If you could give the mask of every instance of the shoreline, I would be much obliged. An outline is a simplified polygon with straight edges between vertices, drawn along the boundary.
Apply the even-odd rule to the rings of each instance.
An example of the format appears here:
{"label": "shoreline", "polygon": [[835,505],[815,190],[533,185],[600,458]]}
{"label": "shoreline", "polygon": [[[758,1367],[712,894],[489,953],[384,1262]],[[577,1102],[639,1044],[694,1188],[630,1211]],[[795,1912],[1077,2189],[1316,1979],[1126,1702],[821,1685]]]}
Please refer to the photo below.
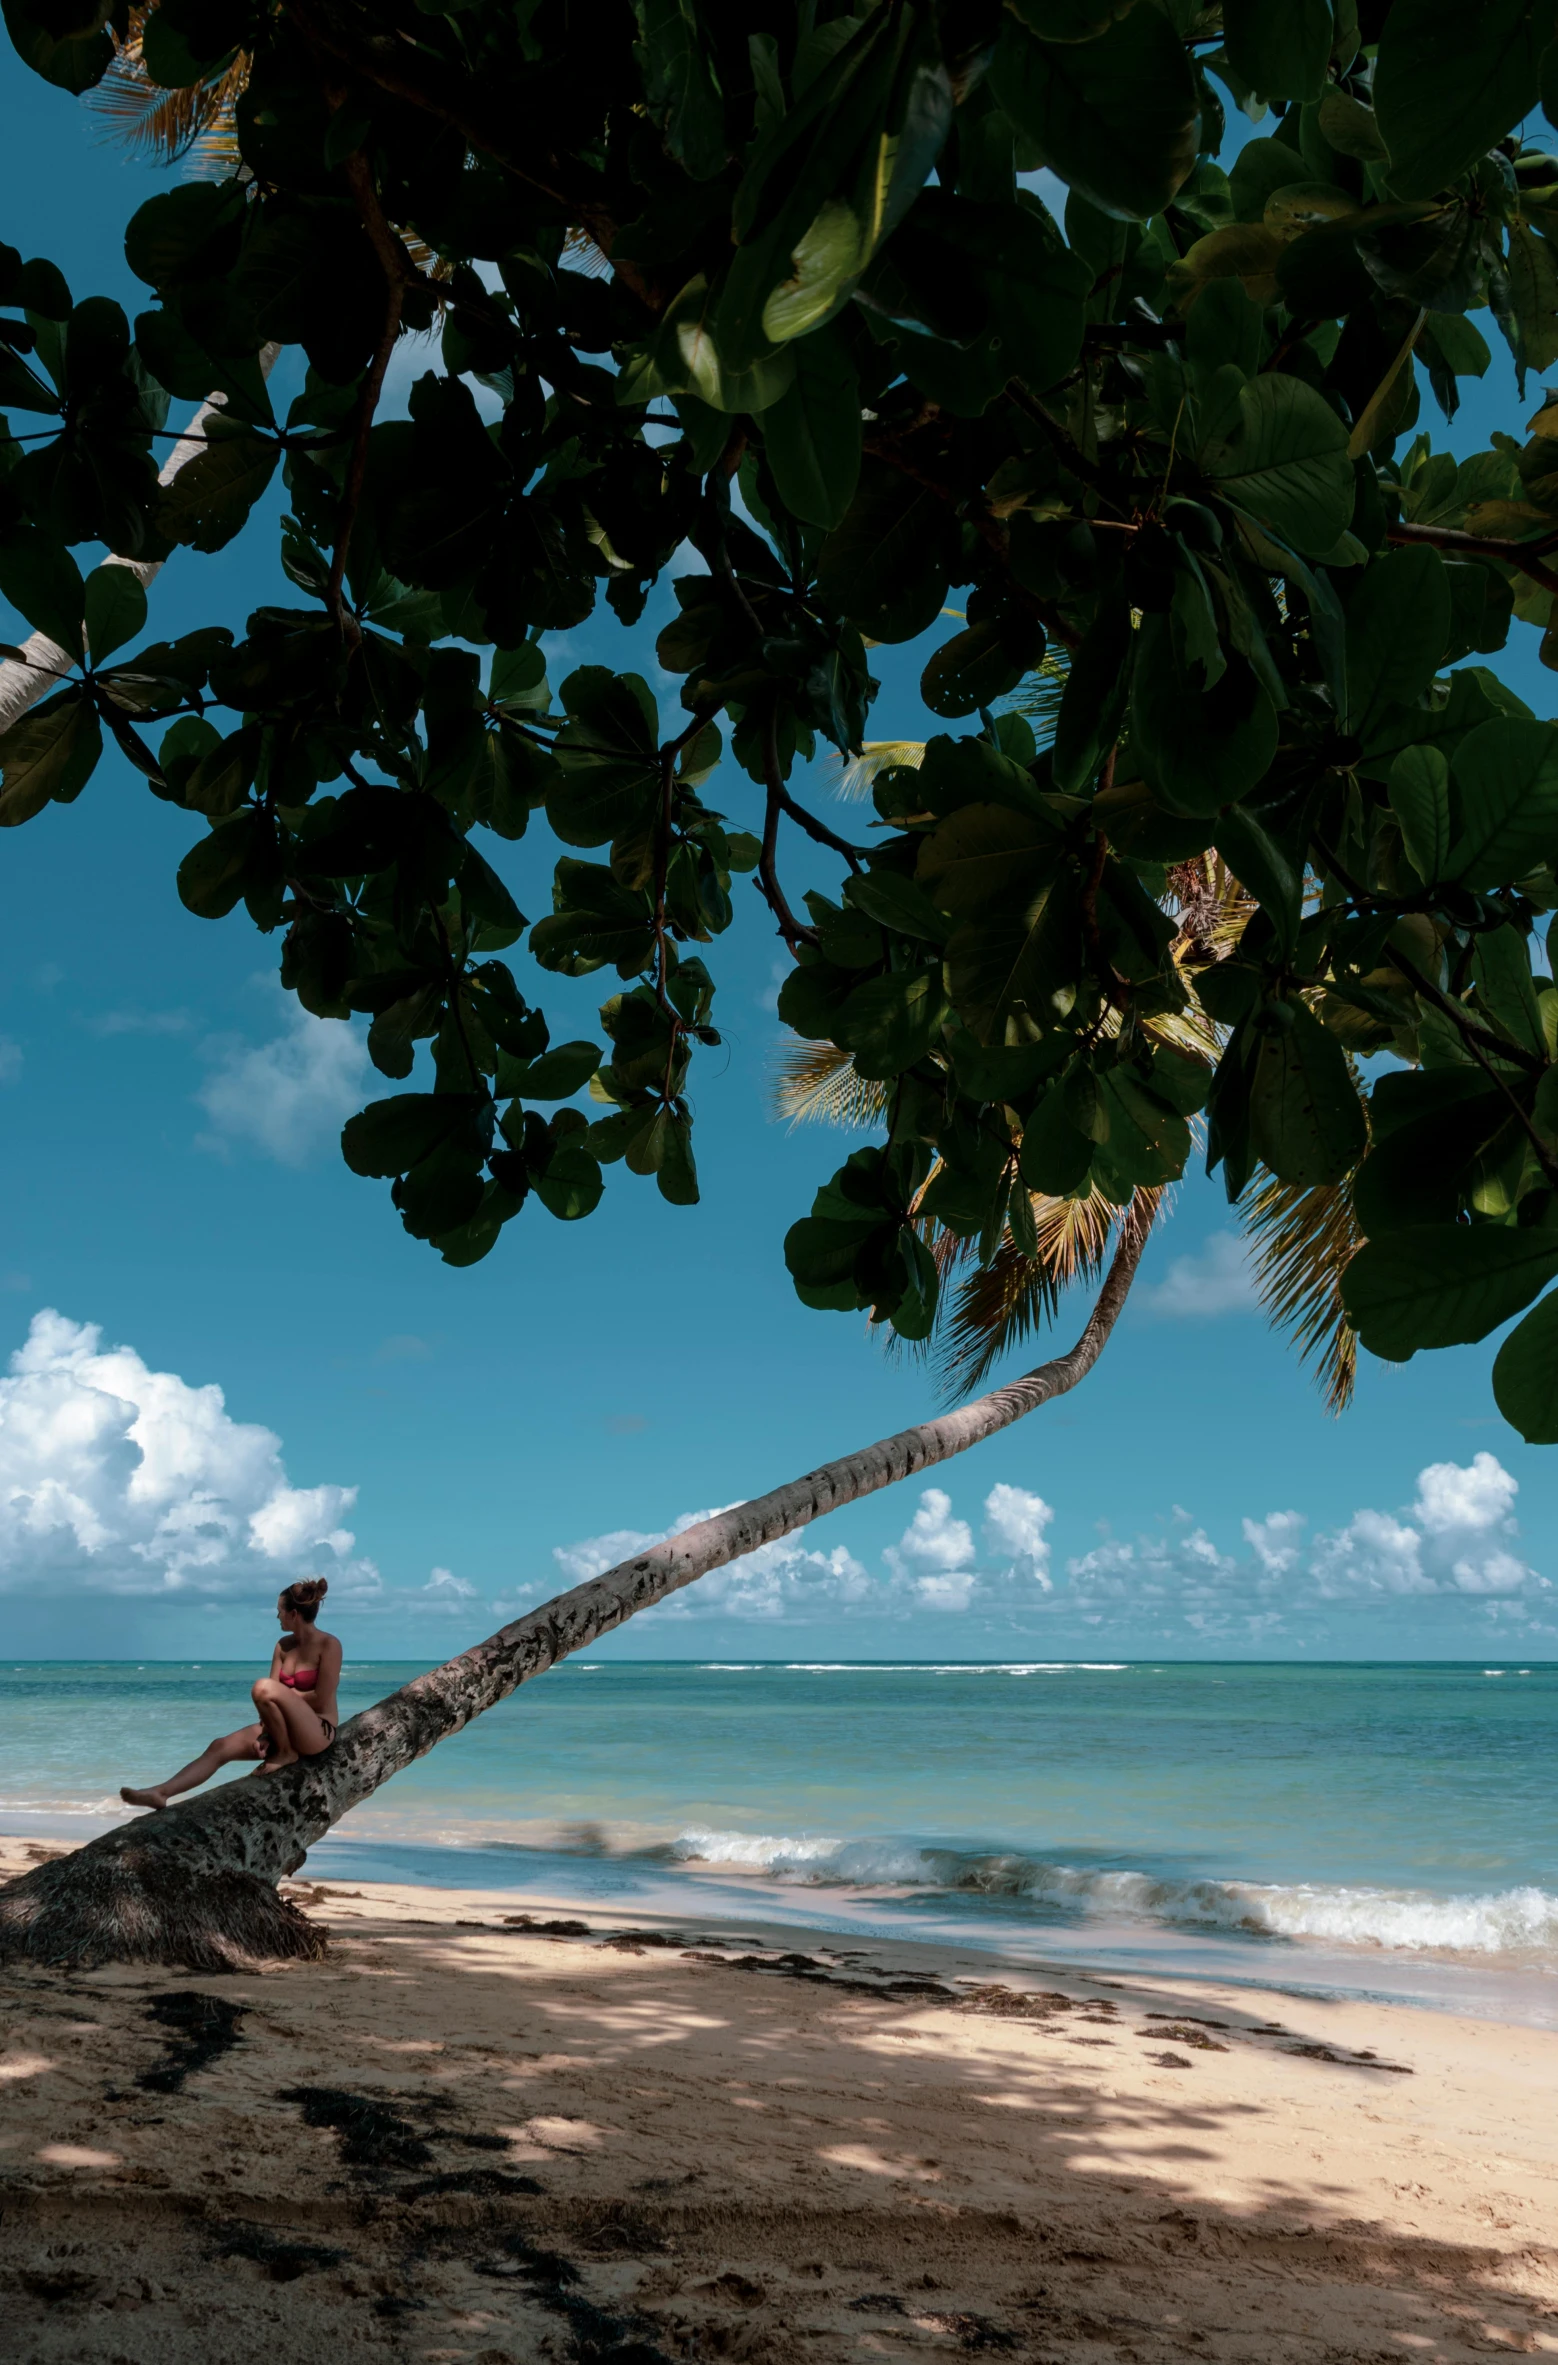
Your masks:
{"label": "shoreline", "polygon": [[[317,1843],[308,1860],[317,1877],[394,1887],[484,1890],[553,1914],[606,1913],[660,1920],[711,1919],[728,1929],[773,1930],[797,1945],[838,1939],[860,1944],[966,1951],[995,1969],[1026,1977],[1062,1972],[1150,1978],[1264,1993],[1367,2002],[1541,2029],[1558,2029],[1558,1969],[1551,1957],[1512,1959],[1487,1949],[1342,1938],[1116,1908],[1058,1914],[1044,1906],[991,1911],[992,1898],[932,1882],[786,1879],[738,1859],[669,1856],[660,1846],[559,1845],[557,1820],[505,1826],[521,1836],[507,1839],[349,1817]],[[0,1808],[0,1852],[10,1845],[74,1846],[136,1818],[133,1809],[107,1813],[103,1804],[78,1810]],[[1229,1883],[1206,1875],[1193,1886],[1231,1893],[1242,1885],[1257,1900],[1274,1885]],[[1396,1892],[1360,1887],[1351,1896],[1388,1902]],[[1422,1901],[1455,1907],[1454,1898]]]}
{"label": "shoreline", "polygon": [[[331,1936],[327,1961],[214,1979],[141,1966],[1,1976],[0,2275],[19,2365],[196,2365],[256,2338],[285,2365],[322,2352],[510,2365],[545,2357],[658,2361],[729,2355],[759,2365],[988,2351],[1036,2360],[1225,2358],[1229,2365],[1360,2365],[1387,2357],[1558,2353],[1558,2035],[1386,2004],[1010,1962],[921,1940],[800,1941],[795,1926],[641,1914],[613,1901],[549,1915],[538,1897],[323,1875],[286,1884]],[[3,1879],[53,1845],[0,1841]]]}

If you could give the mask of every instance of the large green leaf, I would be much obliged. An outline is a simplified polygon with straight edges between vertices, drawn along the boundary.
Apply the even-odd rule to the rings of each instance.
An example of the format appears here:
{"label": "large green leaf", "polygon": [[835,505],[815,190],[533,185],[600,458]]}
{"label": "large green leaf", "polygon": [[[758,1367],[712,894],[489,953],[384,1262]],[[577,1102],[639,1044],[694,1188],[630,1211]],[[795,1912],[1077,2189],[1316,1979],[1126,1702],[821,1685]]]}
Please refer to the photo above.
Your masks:
{"label": "large green leaf", "polygon": [[868,1080],[893,1079],[927,1054],[948,1011],[940,966],[891,973],[856,986],[838,1014],[835,1040],[853,1052],[856,1072]]}
{"label": "large green leaf", "polygon": [[144,630],[147,617],[147,598],[140,579],[128,566],[107,562],[95,569],[84,585],[84,609],[87,640],[94,667]]}
{"label": "large green leaf", "polygon": [[1162,211],[1194,166],[1200,137],[1200,110],[1195,77],[1184,45],[1164,14],[1151,6],[1137,6],[1091,41],[1042,41],[1016,22],[1006,21],[991,69],[991,85],[1003,109],[1057,175],[1108,215],[1144,219]]}
{"label": "large green leaf", "polygon": [[1350,1262],[1342,1279],[1342,1301],[1364,1345],[1388,1361],[1405,1361],[1421,1349],[1476,1342],[1527,1305],[1558,1271],[1558,1236],[1545,1230],[1487,1225],[1411,1226],[1368,1243]]}
{"label": "large green leaf", "polygon": [[1324,87],[1335,30],[1330,0],[1223,0],[1223,31],[1228,61],[1236,74],[1263,98],[1316,100]]}
{"label": "large green leaf", "polygon": [[825,541],[818,561],[817,584],[823,598],[877,642],[910,640],[934,622],[945,600],[953,530],[948,510],[937,494],[907,474],[879,462],[868,462],[862,471],[859,488],[843,520]]}
{"label": "large green leaf", "polygon": [[154,514],[155,528],[169,540],[209,553],[222,549],[240,532],[256,503],[266,491],[281,456],[279,445],[236,423],[208,419],[206,448],[185,464],[160,493]]}
{"label": "large green leaf", "polygon": [[1272,1028],[1261,1037],[1250,1084],[1249,1123],[1254,1150],[1280,1181],[1302,1187],[1340,1182],[1362,1156],[1368,1139],[1364,1111],[1340,1045],[1301,1001],[1279,1003],[1269,1014]]}
{"label": "large green leaf", "polygon": [[75,560],[56,538],[36,526],[19,525],[0,537],[0,593],[38,630],[75,659],[82,649],[85,603],[84,581]]}
{"label": "large green leaf", "polygon": [[1389,799],[1400,826],[1407,855],[1426,884],[1447,877],[1452,826],[1448,759],[1440,747],[1426,745],[1405,748],[1392,765],[1389,778]]}
{"label": "large green leaf", "polygon": [[1356,492],[1346,427],[1314,387],[1291,375],[1267,372],[1241,385],[1233,422],[1220,426],[1200,454],[1201,465],[1216,490],[1248,512],[1301,552],[1319,557],[1330,551],[1350,522]]}
{"label": "large green leaf", "polygon": [[1279,728],[1276,710],[1252,667],[1234,655],[1213,688],[1205,691],[1176,664],[1169,617],[1153,614],[1142,619],[1131,685],[1131,743],[1147,783],[1160,803],[1173,813],[1210,816],[1239,798],[1264,778],[1277,752]]}
{"label": "large green leaf", "polygon": [[937,908],[962,920],[1002,906],[1014,893],[1021,897],[1052,874],[1060,849],[1061,839],[1050,817],[1035,815],[995,803],[965,804],[940,823],[921,843],[916,876]]}
{"label": "large green leaf", "polygon": [[473,1119],[483,1104],[465,1093],[398,1095],[373,1103],[347,1121],[342,1134],[343,1156],[353,1172],[365,1177],[387,1178],[404,1174],[446,1144],[466,1136],[471,1147],[480,1150]]}
{"label": "large green leaf", "polygon": [[1118,734],[1130,686],[1130,665],[1135,639],[1129,605],[1122,597],[1100,599],[1094,619],[1074,654],[1067,675],[1055,731],[1052,761],[1054,785],[1061,791],[1075,794],[1089,786]]}
{"label": "large green leaf", "polygon": [[553,913],[536,924],[530,933],[530,949],[541,966],[568,975],[584,975],[610,961],[624,977],[633,974],[646,962],[653,939],[651,907],[646,893],[618,882],[608,868],[563,857],[556,866]]}
{"label": "large green leaf", "polygon": [[604,1182],[598,1161],[590,1155],[581,1138],[569,1138],[556,1150],[544,1172],[534,1177],[531,1185],[536,1197],[558,1221],[576,1221],[593,1212],[603,1193]]}
{"label": "large green leaf", "polygon": [[530,1100],[558,1100],[570,1098],[587,1084],[601,1064],[601,1047],[592,1042],[580,1040],[552,1046],[517,1073],[504,1079],[504,1087]]}
{"label": "large green leaf", "polygon": [[1370,561],[1348,607],[1346,626],[1347,729],[1361,735],[1375,714],[1391,704],[1405,704],[1416,698],[1432,678],[1446,648],[1450,630],[1450,595],[1445,566],[1436,549],[1422,545],[1394,549]]}
{"label": "large green leaf", "polygon": [[1485,723],[1466,735],[1450,763],[1460,824],[1447,858],[1445,875],[1474,888],[1489,888],[1517,879],[1546,859],[1558,857],[1558,725],[1507,716]]}
{"label": "large green leaf", "polygon": [[252,864],[262,844],[263,817],[252,807],[247,807],[215,823],[206,837],[196,842],[178,866],[177,885],[181,902],[197,916],[213,919],[228,915],[248,890]]}
{"label": "large green leaf", "polygon": [[1190,1148],[1190,1132],[1185,1117],[1170,1107],[1126,1068],[1118,1067],[1099,1078],[1099,1099],[1109,1127],[1101,1152],[1126,1186],[1158,1186],[1178,1178],[1183,1172]]}
{"label": "large green leaf", "polygon": [[1390,151],[1390,185],[1401,198],[1433,197],[1538,106],[1538,60],[1554,33],[1553,10],[1544,0],[1480,0],[1472,12],[1459,0],[1396,0],[1383,19],[1373,93],[1379,125]]}
{"label": "large green leaf", "polygon": [[50,6],[47,0],[3,0],[3,19],[19,57],[48,83],[77,96],[99,83],[114,62],[116,47],[105,27],[111,10],[90,0],[83,5]]}
{"label": "large green leaf", "polygon": [[764,446],[782,499],[797,517],[821,527],[836,527],[846,515],[859,481],[862,439],[861,404],[857,374],[842,340],[830,329],[822,329],[796,342],[794,383],[763,415]]}
{"label": "large green leaf", "polygon": [[660,785],[655,701],[638,675],[616,675],[603,666],[578,668],[562,685],[561,696],[570,719],[554,743],[560,775],[547,789],[547,815],[557,835],[570,845],[598,846],[643,818]]}
{"label": "large green leaf", "polygon": [[82,690],[71,690],[41,704],[0,738],[0,827],[13,826],[34,817],[49,801],[70,802],[79,794],[96,765],[102,749],[101,731],[95,710]]}
{"label": "large green leaf", "polygon": [[645,105],[664,131],[666,146],[694,180],[705,180],[721,172],[727,157],[723,107],[711,67],[709,49],[693,0],[634,0],[640,38],[635,50],[643,76]]}
{"label": "large green leaf", "polygon": [[971,1031],[988,1042],[1002,1041],[1007,1017],[1027,1012],[1043,1025],[1073,1002],[1084,959],[1079,889],[1071,872],[1064,870],[1039,884],[1019,874],[1013,878],[1004,899],[983,909],[976,919],[954,929],[946,946],[946,981],[958,1014]]}
{"label": "large green leaf", "polygon": [[1500,1412],[1532,1444],[1558,1444],[1558,1295],[1545,1297],[1516,1327],[1502,1345],[1493,1365],[1493,1390]]}

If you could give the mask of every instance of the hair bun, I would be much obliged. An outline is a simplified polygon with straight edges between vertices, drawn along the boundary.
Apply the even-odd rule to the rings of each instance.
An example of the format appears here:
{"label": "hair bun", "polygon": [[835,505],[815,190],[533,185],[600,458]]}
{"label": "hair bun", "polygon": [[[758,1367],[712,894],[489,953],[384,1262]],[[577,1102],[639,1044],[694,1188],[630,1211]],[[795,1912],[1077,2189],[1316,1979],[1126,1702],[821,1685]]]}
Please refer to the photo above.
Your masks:
{"label": "hair bun", "polygon": [[288,1596],[295,1606],[302,1607],[315,1605],[324,1598],[328,1590],[328,1580],[322,1577],[296,1581],[287,1588]]}

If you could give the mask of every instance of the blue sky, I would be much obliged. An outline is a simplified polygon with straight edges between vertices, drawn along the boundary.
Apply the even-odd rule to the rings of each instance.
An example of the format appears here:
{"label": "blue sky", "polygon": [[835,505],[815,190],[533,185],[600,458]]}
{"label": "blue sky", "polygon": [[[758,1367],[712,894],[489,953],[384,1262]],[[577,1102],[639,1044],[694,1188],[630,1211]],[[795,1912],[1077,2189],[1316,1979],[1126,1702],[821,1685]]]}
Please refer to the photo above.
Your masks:
{"label": "blue sky", "polygon": [[[843,1153],[839,1137],[771,1121],[777,943],[756,894],[712,955],[727,1050],[698,1060],[700,1209],[674,1210],[616,1166],[598,1215],[571,1227],[530,1209],[484,1265],[455,1273],[403,1234],[382,1188],[348,1176],[334,1146],[341,1117],[376,1090],[352,1030],[299,1019],[272,982],[277,952],[241,916],[213,926],[182,910],[173,875],[193,827],[111,755],[81,799],[0,840],[0,1121],[0,1356],[20,1358],[0,1387],[0,1583],[14,1656],[251,1657],[266,1647],[276,1580],[307,1564],[333,1574],[333,1621],[358,1655],[436,1658],[685,1515],[747,1496],[937,1408],[923,1368],[886,1359],[857,1319],[806,1313],[784,1274],[781,1237]],[[898,1489],[685,1596],[605,1646],[625,1653],[706,1657],[1553,1656],[1555,1464],[1498,1420],[1487,1383],[1494,1343],[1390,1369],[1367,1361],[1353,1412],[1333,1422],[1290,1353],[1252,1311],[1222,1193],[1189,1180],[1103,1365],[1078,1394],[939,1473],[939,1487]],[[158,178],[100,144],[95,120],[5,57],[0,64],[0,237],[61,262],[74,290],[140,303],[119,249],[124,218]],[[171,633],[285,597],[269,514],[215,560],[175,559],[153,590],[153,629]],[[919,651],[882,651],[873,736],[920,735]],[[654,669],[655,608],[632,635],[607,618],[570,638],[567,657]],[[1503,351],[1456,428],[1464,449],[1521,420]],[[539,980],[556,1039],[592,1034],[601,984]],[[548,853],[539,838],[502,862],[526,912],[547,909]],[[1522,628],[1502,667],[1541,714],[1554,702]],[[728,769],[709,792],[744,827],[755,822],[755,791]],[[0,605],[0,638],[23,631]]]}

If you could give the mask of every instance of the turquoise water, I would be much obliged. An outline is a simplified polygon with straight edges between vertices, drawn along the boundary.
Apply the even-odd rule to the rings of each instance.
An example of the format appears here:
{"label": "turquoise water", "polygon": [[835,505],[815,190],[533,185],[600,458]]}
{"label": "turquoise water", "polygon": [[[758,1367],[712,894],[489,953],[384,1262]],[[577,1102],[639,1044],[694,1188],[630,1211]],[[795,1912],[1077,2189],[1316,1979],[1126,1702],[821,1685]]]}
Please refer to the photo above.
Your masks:
{"label": "turquoise water", "polygon": [[[1524,2018],[1558,2019],[1558,1667],[1514,1661],[1476,1665],[745,1666],[581,1660],[556,1669],[395,1780],[314,1853],[314,1868],[728,1915],[946,1938],[1027,1959],[1069,1959],[1401,1994]],[[82,1831],[119,1815],[117,1784],[163,1776],[215,1733],[243,1721],[250,1669],[227,1666],[32,1665],[0,1668],[0,1829]],[[348,1714],[393,1689],[415,1668],[356,1664],[341,1688]]]}

